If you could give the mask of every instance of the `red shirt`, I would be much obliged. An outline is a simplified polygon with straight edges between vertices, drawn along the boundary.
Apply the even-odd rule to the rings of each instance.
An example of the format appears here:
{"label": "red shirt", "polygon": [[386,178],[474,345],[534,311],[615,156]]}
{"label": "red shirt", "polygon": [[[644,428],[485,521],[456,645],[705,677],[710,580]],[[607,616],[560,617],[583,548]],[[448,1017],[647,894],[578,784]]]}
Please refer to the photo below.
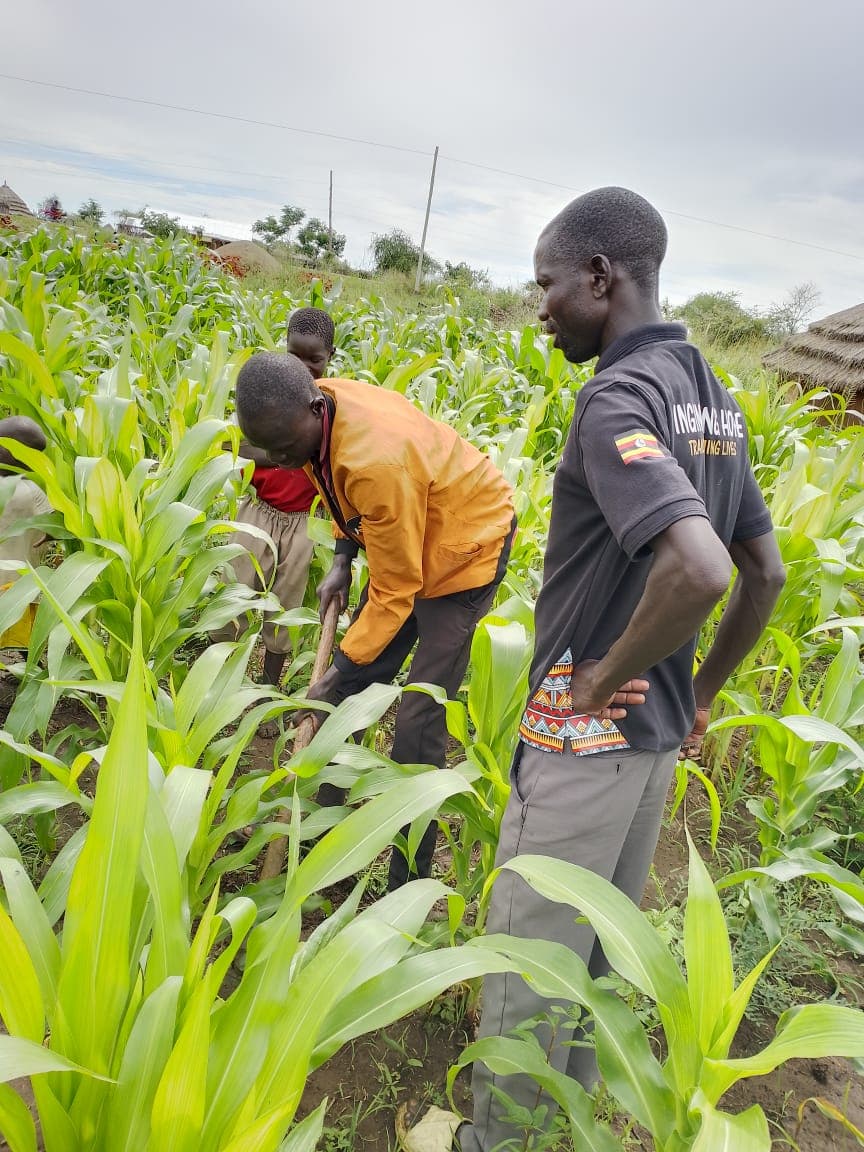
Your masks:
{"label": "red shirt", "polygon": [[256,467],[253,474],[252,483],[260,500],[285,513],[309,511],[318,491],[302,469],[284,469],[276,467]]}

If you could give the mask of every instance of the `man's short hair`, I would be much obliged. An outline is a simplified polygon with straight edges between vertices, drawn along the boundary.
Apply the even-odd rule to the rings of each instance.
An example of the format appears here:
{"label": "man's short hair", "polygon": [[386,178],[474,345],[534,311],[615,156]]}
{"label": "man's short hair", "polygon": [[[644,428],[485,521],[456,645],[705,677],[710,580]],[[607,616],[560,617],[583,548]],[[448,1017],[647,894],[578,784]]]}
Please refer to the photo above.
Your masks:
{"label": "man's short hair", "polygon": [[239,420],[260,418],[262,411],[277,409],[289,413],[305,408],[319,394],[311,374],[304,364],[296,356],[264,352],[253,355],[242,367],[237,378],[235,394],[235,407]]}
{"label": "man's short hair", "polygon": [[594,190],[572,201],[553,219],[544,231],[551,256],[583,265],[598,253],[627,270],[635,283],[646,290],[656,287],[658,271],[666,252],[668,231],[660,214],[645,198],[622,187],[609,186]]}
{"label": "man's short hair", "polygon": [[288,326],[288,333],[289,339],[292,334],[318,336],[330,350],[334,348],[335,328],[334,323],[330,315],[322,309],[311,307],[304,307],[293,312],[289,319]]}
{"label": "man's short hair", "polygon": [[47,441],[44,431],[35,421],[28,417],[20,415],[15,415],[0,420],[0,437],[15,440],[38,451],[44,451],[47,446]]}

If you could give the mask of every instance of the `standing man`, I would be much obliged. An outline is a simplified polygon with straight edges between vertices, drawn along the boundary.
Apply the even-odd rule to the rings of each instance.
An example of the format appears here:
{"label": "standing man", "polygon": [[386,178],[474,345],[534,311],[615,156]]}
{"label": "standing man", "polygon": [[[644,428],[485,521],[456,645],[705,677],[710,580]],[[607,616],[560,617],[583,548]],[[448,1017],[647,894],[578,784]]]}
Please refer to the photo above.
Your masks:
{"label": "standing man", "polygon": [[[373,683],[392,681],[417,643],[408,681],[438,684],[451,698],[458,692],[468,664],[472,638],[478,621],[488,612],[506,568],[515,527],[512,490],[490,460],[448,426],[429,418],[398,393],[361,382],[333,379],[315,381],[297,356],[254,355],[238,373],[235,404],[242,435],[280,469],[305,468],[331,513],[338,537],[333,567],[319,588],[322,616],[333,598],[346,609],[353,561],[361,547],[366,551],[369,578],[357,611],[328,670],[307,697],[336,704]],[[444,767],[447,731],[444,708],[422,692],[408,692],[399,705],[391,757],[400,764],[423,763]],[[413,870],[401,852],[393,851],[389,880],[391,890],[406,882],[412,870],[421,878],[430,874],[437,829],[433,822],[420,841]],[[320,803],[342,804],[345,794],[332,786],[319,792]]]}
{"label": "standing man", "polygon": [[[611,187],[594,191],[571,202],[543,231],[535,252],[535,277],[544,294],[538,317],[573,364],[599,357],[594,378],[583,386],[555,480],[543,585],[536,608],[536,642],[529,692],[498,851],[499,864],[518,854],[539,853],[576,863],[602,875],[639,904],[656,845],[666,796],[679,750],[697,755],[716,694],[765,629],[785,579],[769,515],[748,460],[745,420],[681,325],[662,322],[657,281],[668,238],[661,216],[645,199],[627,190]],[[580,955],[596,979],[609,969],[590,924],[576,923],[572,908],[545,900],[511,872],[496,881],[488,930],[563,942]],[[474,1121],[458,1128],[457,1145],[464,1152],[486,1152],[522,1134],[499,1119],[504,1109],[490,1090],[494,1084],[523,1106],[535,1107],[538,1086],[526,1076],[494,1077],[478,1063],[473,1077]],[[514,974],[486,978],[480,1035],[499,1035],[552,1007]],[[592,1047],[567,1047],[568,1034],[550,1052],[550,1062],[592,1090],[598,1078]],[[733,563],[739,573],[712,647],[693,679],[696,635],[728,587]],[[420,1124],[405,1147],[428,1148]],[[546,1049],[552,1034],[542,1027],[537,1036]],[[437,1147],[450,1148],[450,1136],[443,1135]]]}

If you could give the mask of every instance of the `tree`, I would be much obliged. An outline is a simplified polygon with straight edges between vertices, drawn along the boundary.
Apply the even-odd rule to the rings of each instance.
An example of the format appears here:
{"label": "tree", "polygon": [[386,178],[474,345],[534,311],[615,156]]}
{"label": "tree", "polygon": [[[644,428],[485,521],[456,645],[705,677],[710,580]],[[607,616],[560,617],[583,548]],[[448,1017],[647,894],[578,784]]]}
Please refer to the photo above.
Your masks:
{"label": "tree", "polygon": [[297,243],[303,256],[314,262],[319,262],[331,253],[337,257],[341,256],[344,250],[346,242],[346,236],[334,231],[331,238],[327,225],[318,218],[310,218],[297,235]]}
{"label": "tree", "polygon": [[[419,247],[406,232],[397,227],[387,233],[373,235],[372,252],[376,272],[397,271],[412,275],[416,269],[420,253]],[[441,272],[441,265],[426,253],[424,257],[424,272]]]}
{"label": "tree", "polygon": [[683,320],[697,335],[721,345],[729,346],[766,338],[767,330],[765,320],[740,304],[737,292],[702,292],[692,297],[682,306],[674,310],[676,319]]}
{"label": "tree", "polygon": [[105,211],[98,202],[91,198],[83,203],[79,209],[77,215],[79,220],[90,223],[97,227],[102,224],[105,216]]}
{"label": "tree", "polygon": [[766,318],[771,334],[778,338],[789,336],[802,329],[821,299],[821,293],[813,282],[805,282],[792,287],[782,302],[773,304],[769,309]]}
{"label": "tree", "polygon": [[43,220],[52,221],[59,221],[65,219],[66,213],[62,206],[60,199],[55,194],[44,199],[38,208],[38,214]]}
{"label": "tree", "polygon": [[489,290],[493,286],[487,270],[473,268],[464,261],[454,264],[449,261],[445,261],[444,270],[444,278],[447,282],[480,290]]}
{"label": "tree", "polygon": [[261,236],[265,243],[275,243],[279,241],[289,243],[291,230],[305,218],[305,211],[297,206],[287,204],[282,207],[279,217],[272,215],[254,222],[251,229],[255,234]]}
{"label": "tree", "polygon": [[170,216],[166,213],[150,212],[145,205],[140,214],[141,226],[155,237],[168,238],[186,233],[186,229],[180,224],[179,218]]}

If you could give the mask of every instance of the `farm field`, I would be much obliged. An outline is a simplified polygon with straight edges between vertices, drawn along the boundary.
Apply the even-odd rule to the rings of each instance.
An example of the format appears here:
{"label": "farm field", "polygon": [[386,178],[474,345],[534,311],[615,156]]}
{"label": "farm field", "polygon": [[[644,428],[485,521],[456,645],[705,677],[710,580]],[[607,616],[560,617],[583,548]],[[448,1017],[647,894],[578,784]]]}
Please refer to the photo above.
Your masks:
{"label": "farm field", "polygon": [[[30,651],[6,654],[0,739],[0,1133],[12,1152],[395,1150],[397,1110],[447,1104],[448,1072],[472,1041],[482,973],[512,969],[554,981],[554,994],[588,1005],[606,1045],[606,1090],[593,1102],[571,1089],[554,1147],[609,1150],[850,1149],[864,1145],[862,966],[864,929],[862,596],[864,592],[864,432],[828,407],[764,375],[726,379],[747,417],[752,460],[773,516],[789,577],[770,629],[719,701],[702,764],[682,764],[643,912],[611,904],[609,891],[567,878],[574,907],[604,920],[604,945],[618,973],[608,987],[585,989],[567,964],[547,972],[543,953],[484,937],[488,889],[532,644],[532,604],[539,587],[554,468],[586,370],[575,369],[530,325],[513,332],[464,314],[452,292],[420,315],[371,295],[348,304],[315,282],[303,298],[243,282],[205,262],[190,244],[95,241],[60,227],[23,234],[0,230],[0,414],[31,415],[49,437],[45,454],[9,444],[56,510],[39,523],[53,540],[48,558],[0,595],[0,633],[35,606]],[[305,750],[293,752],[290,713],[307,684],[318,637],[314,588],[331,559],[328,522],[312,520],[317,545],[305,607],[283,618],[295,642],[282,693],[258,683],[260,611],[273,600],[230,581],[234,514],[249,477],[237,460],[238,432],[229,422],[235,373],[255,350],[283,348],[288,312],[307,302],[329,308],[337,325],[332,372],[398,390],[489,453],[515,488],[520,530],[495,608],[477,631],[466,686],[447,711],[452,744],[447,772],[395,765],[387,756],[397,687],[377,686],[341,706]],[[402,826],[433,811],[440,822],[435,878],[384,895],[387,851]],[[268,842],[288,830],[286,875],[260,881],[257,863]],[[345,808],[318,809],[313,796],[322,781],[350,788]],[[210,633],[241,616],[249,625],[236,643],[209,644]],[[540,1054],[524,1036],[509,1040],[508,1058],[535,1065]],[[468,1107],[468,1071],[453,1086],[456,1105]],[[542,888],[552,874],[541,862],[528,880]],[[258,725],[276,720],[281,735],[263,740]],[[1,478],[0,507],[15,480]],[[553,1147],[532,1135],[524,1148]]]}

